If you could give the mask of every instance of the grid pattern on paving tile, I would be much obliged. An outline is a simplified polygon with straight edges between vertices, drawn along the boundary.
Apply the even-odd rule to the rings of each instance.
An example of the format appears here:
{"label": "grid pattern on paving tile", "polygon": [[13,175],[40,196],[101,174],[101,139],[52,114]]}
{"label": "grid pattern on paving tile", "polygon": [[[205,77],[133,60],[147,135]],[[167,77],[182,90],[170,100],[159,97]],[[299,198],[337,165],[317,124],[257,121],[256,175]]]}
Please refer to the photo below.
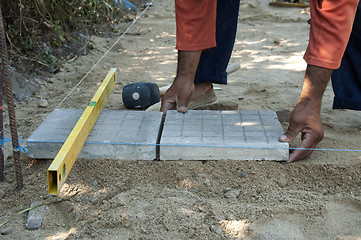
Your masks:
{"label": "grid pattern on paving tile", "polygon": [[[239,160],[286,160],[288,156],[288,143],[280,143],[277,139],[283,131],[275,113],[270,111],[189,111],[185,114],[173,111],[169,111],[166,116],[159,147],[159,156],[161,160],[220,160],[224,159]],[[162,113],[158,112],[103,110],[93,128],[78,158],[107,158],[123,160],[154,160],[157,155],[157,141],[162,119]],[[28,139],[29,156],[35,158],[54,158],[75,125],[84,110],[78,109],[56,109],[49,116]]]}
{"label": "grid pattern on paving tile", "polygon": [[[152,160],[156,158],[156,145],[163,113],[157,112],[129,111],[103,110],[93,128],[78,158],[109,158],[127,160]],[[60,149],[83,112],[81,109],[55,109],[49,116],[36,130],[28,139],[29,156],[35,158],[54,158]],[[123,145],[120,143],[131,143],[128,145]],[[149,146],[146,144],[153,144],[153,146]],[[144,144],[146,145],[135,145],[137,144]]]}
{"label": "grid pattern on paving tile", "polygon": [[[278,138],[283,132],[282,128],[278,120],[276,113],[272,111],[189,111],[184,114],[173,111],[168,111],[164,125],[160,145],[160,156],[162,160],[175,160],[182,159],[186,160],[199,159],[209,160],[226,159],[267,160],[286,160],[288,157],[288,149],[270,149],[273,148],[288,148],[288,143],[279,143]],[[172,145],[190,145],[188,146],[170,146]],[[235,148],[237,147],[246,147],[244,148]],[[259,147],[259,149],[251,149]],[[250,146],[250,149],[245,148]],[[198,147],[203,145],[205,147]]]}

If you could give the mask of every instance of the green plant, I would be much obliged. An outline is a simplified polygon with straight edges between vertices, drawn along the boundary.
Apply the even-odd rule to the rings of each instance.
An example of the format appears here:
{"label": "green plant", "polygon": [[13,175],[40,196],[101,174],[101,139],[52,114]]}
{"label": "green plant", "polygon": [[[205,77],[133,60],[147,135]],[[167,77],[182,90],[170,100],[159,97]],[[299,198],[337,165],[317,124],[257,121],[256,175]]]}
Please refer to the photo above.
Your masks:
{"label": "green plant", "polygon": [[[129,21],[128,15],[114,5],[112,0],[15,0],[11,1],[5,0],[0,0],[0,5],[3,10],[3,15],[6,35],[10,44],[10,48],[18,54],[24,54],[32,58],[50,63],[54,63],[53,55],[41,48],[45,42],[47,46],[60,47],[72,38],[71,32],[91,32],[95,34],[100,34],[105,31],[112,32],[118,32],[111,26],[120,21]],[[45,52],[43,56],[38,52]]]}

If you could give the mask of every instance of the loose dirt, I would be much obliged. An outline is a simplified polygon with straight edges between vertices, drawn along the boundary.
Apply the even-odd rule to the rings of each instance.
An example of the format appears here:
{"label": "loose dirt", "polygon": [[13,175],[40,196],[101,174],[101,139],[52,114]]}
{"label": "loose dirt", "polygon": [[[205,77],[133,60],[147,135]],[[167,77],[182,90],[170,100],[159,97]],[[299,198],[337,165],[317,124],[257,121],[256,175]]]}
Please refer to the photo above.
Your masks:
{"label": "loose dirt", "polygon": [[[20,215],[0,229],[0,239],[361,239],[361,154],[357,152],[316,151],[306,160],[287,165],[270,161],[140,161],[116,161],[111,159],[77,160],[59,196],[48,196],[46,188],[46,172],[52,160],[35,160],[23,155],[24,188],[20,191],[15,190],[15,177],[11,156],[6,160],[6,181],[0,184],[0,223],[12,214],[29,206],[31,202],[45,202],[78,194],[70,200],[47,206],[42,229],[34,231],[25,230],[24,215]],[[216,92],[220,101],[229,101],[238,104],[238,110],[273,110],[278,112],[282,125],[286,130],[289,114],[299,97],[306,65],[302,57],[307,46],[309,26],[307,21],[310,17],[308,9],[270,7],[267,0],[241,0],[237,38],[231,63],[239,62],[242,68],[229,76],[229,84]],[[117,67],[118,81],[115,90],[107,102],[106,109],[125,109],[121,101],[122,88],[127,84],[140,81],[156,82],[160,87],[170,84],[175,74],[176,66],[174,2],[169,0],[156,0],[153,5],[110,52],[94,70],[64,102],[59,108],[85,108],[101,82],[111,67]],[[20,135],[27,138],[110,47],[117,38],[91,37],[96,48],[87,55],[67,64],[56,74],[44,81],[40,92],[22,103],[18,103],[16,109]],[[361,112],[342,110],[332,110],[333,91],[329,85],[323,99],[322,116],[326,137],[318,147],[324,149],[360,149],[361,131]],[[39,107],[40,99],[46,99],[48,106]],[[300,140],[290,145],[296,148]]]}

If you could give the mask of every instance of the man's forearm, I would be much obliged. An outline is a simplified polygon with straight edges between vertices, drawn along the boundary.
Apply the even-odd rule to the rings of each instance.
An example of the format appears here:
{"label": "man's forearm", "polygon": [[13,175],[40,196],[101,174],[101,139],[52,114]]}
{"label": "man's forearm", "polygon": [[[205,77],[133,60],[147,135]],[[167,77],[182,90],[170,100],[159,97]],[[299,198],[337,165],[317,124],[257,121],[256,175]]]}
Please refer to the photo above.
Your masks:
{"label": "man's forearm", "polygon": [[307,65],[304,81],[300,98],[301,99],[298,101],[302,101],[309,100],[320,106],[323,94],[330,79],[333,69],[329,69],[311,65]]}

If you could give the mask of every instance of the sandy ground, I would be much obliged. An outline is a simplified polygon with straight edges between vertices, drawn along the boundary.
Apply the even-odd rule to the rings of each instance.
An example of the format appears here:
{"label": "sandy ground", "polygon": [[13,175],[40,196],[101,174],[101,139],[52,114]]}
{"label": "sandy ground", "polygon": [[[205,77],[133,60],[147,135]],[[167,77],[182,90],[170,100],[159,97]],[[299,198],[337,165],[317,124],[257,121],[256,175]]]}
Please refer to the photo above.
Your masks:
{"label": "sandy ground", "polygon": [[[26,230],[24,215],[20,215],[0,229],[0,239],[354,239],[361,239],[361,154],[357,152],[316,151],[307,160],[285,165],[276,162],[222,161],[153,161],[149,162],[137,160],[124,162],[112,160],[77,160],[59,196],[65,198],[79,192],[76,196],[67,201],[47,206],[42,229],[34,231]],[[298,100],[301,89],[305,66],[302,56],[307,45],[309,26],[306,21],[310,18],[307,9],[270,7],[267,0],[242,0],[241,5],[237,38],[231,63],[239,62],[242,68],[229,76],[229,84],[216,92],[220,101],[231,101],[237,103],[240,110],[273,110],[278,112],[282,124],[286,129],[289,113]],[[132,82],[143,81],[156,82],[159,86],[170,85],[175,74],[176,65],[174,3],[169,0],[156,0],[154,4],[60,107],[65,108],[84,108],[111,67],[117,67],[118,83],[107,104],[107,109],[125,109],[121,101],[122,87]],[[90,54],[64,66],[60,72],[44,82],[40,93],[29,101],[16,105],[20,136],[28,137],[45,118],[113,43],[117,38],[91,37],[97,46]],[[15,191],[15,179],[11,156],[6,163],[6,181],[0,184],[0,223],[12,214],[29,206],[31,202],[49,202],[60,198],[46,194],[46,171],[52,160],[33,160],[23,155],[24,188],[20,191]],[[325,94],[322,111],[325,133],[325,138],[318,148],[337,149],[360,149],[361,131],[361,112],[341,110],[332,110],[332,89],[330,85]],[[40,108],[37,102],[44,98],[48,103],[48,107]],[[290,146],[297,146],[299,140]]]}

